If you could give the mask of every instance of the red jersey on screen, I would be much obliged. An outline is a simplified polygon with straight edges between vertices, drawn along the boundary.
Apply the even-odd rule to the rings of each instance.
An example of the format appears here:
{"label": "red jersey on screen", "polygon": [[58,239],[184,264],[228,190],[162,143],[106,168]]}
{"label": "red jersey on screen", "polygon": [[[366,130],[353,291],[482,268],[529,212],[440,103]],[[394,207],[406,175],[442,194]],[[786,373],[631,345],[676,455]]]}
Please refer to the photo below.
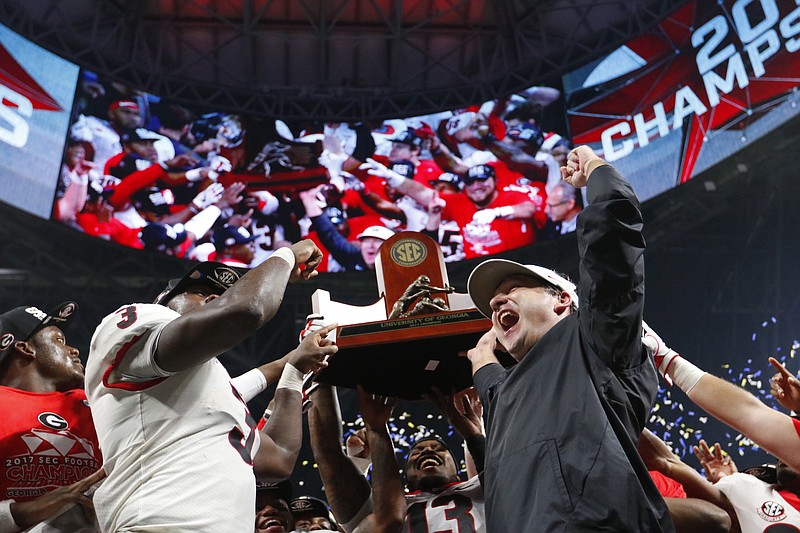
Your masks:
{"label": "red jersey on screen", "polygon": [[106,220],[99,218],[95,213],[77,213],[76,218],[77,222],[83,229],[86,234],[115,242],[132,248],[143,249],[144,246],[139,237],[142,228],[132,228],[126,225],[118,219],[111,217]]}
{"label": "red jersey on screen", "polygon": [[[343,209],[350,218],[361,215],[381,216],[380,214],[366,203],[360,193],[351,189],[347,189],[342,197],[341,202]],[[385,190],[385,180],[368,174],[362,170],[363,174],[358,177],[363,181],[366,191],[375,193],[381,198],[390,202]]]}
{"label": "red jersey on screen", "polygon": [[[447,220],[454,220],[458,225],[463,237],[464,251],[466,259],[494,254],[534,243],[536,239],[535,229],[531,219],[505,219],[497,218],[489,224],[476,224],[472,223],[473,215],[479,210],[464,193],[440,195],[447,203],[442,213],[442,219]],[[515,205],[531,201],[526,193],[514,191],[499,191],[496,199],[482,209],[490,209],[498,207]]]}

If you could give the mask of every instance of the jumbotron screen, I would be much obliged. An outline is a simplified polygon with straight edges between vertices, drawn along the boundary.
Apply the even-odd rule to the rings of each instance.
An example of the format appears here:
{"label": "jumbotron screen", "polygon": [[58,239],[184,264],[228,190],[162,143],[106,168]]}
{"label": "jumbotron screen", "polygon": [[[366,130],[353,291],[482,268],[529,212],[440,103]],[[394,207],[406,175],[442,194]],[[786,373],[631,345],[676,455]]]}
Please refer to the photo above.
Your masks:
{"label": "jumbotron screen", "polygon": [[326,252],[321,271],[369,270],[380,242],[397,231],[424,231],[439,241],[446,262],[491,255],[571,233],[584,202],[582,194],[561,183],[559,169],[572,145],[588,144],[621,170],[644,201],[688,180],[797,115],[797,88],[800,83],[800,7],[791,2],[741,0],[718,2],[705,0],[688,3],[648,32],[599,59],[564,76],[559,87],[535,86],[504,98],[432,115],[353,123],[297,122],[195,107],[155,95],[82,71],[52,217],[83,232],[131,247],[200,260],[214,259],[238,266],[256,266],[280,246],[311,237]]}
{"label": "jumbotron screen", "polygon": [[33,44],[0,24],[0,171],[2,175],[1,200],[44,218],[49,217],[71,111],[79,70],[77,66]]}
{"label": "jumbotron screen", "polygon": [[631,180],[641,198],[647,199],[688,180],[799,115],[797,87],[800,79],[800,8],[796,2],[772,0],[728,0],[717,2],[697,0],[689,3],[666,18],[649,32],[563,78],[570,132],[574,143],[591,145]]}

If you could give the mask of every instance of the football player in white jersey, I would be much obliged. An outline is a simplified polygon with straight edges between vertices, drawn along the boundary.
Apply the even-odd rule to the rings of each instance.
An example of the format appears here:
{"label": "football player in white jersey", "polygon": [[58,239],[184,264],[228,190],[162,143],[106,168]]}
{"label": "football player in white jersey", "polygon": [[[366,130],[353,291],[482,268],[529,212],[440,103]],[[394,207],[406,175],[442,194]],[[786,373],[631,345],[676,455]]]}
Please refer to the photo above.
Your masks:
{"label": "football player in white jersey", "polygon": [[304,373],[324,367],[326,357],[336,352],[336,347],[324,338],[328,329],[323,329],[306,338],[287,363],[275,390],[275,407],[267,425],[260,432],[228,374],[216,357],[268,323],[279,308],[287,282],[313,277],[322,254],[311,241],[306,240],[277,251],[272,257],[246,274],[219,263],[200,263],[181,279],[171,281],[153,304],[126,304],[104,319],[92,338],[86,372],[86,387],[108,477],[95,496],[95,507],[103,531],[179,531],[237,533],[251,529],[255,518],[255,474],[268,482],[287,478],[291,473],[302,441],[301,392]]}
{"label": "football player in white jersey", "polygon": [[739,529],[743,533],[775,533],[800,531],[800,474],[780,461],[777,464],[777,483],[771,484],[745,473],[737,473],[724,477],[714,485],[724,496],[729,505],[733,509]]}
{"label": "football player in white jersey", "polygon": [[[392,402],[383,404],[381,398],[372,398],[360,390],[361,413],[367,430],[367,443],[373,465],[372,478],[372,496],[364,475],[343,453],[341,447],[341,422],[334,390],[327,386],[320,386],[315,395],[314,405],[309,413],[309,424],[312,446],[331,507],[341,527],[348,532],[355,533],[390,532],[415,533],[433,531],[471,533],[486,531],[482,488],[478,476],[462,482],[459,477],[456,461],[444,442],[435,437],[420,440],[411,448],[406,465],[408,494],[404,493],[386,423],[391,413]],[[475,445],[475,435],[465,435],[477,464],[482,465],[482,448]],[[462,424],[452,421],[454,426],[464,428]]]}
{"label": "football player in white jersey", "polygon": [[[706,472],[708,480],[682,461],[677,455],[649,431],[645,430],[640,441],[639,449],[647,466],[681,483],[689,497],[682,500],[684,506],[677,508],[680,514],[676,515],[674,506],[669,505],[677,531],[719,531],[719,528],[712,528],[708,520],[703,527],[686,528],[691,524],[702,524],[700,512],[704,512],[709,519],[713,516],[708,507],[704,509],[689,500],[700,499],[713,504],[727,513],[728,521],[722,530],[740,533],[776,533],[800,531],[800,474],[781,462],[777,463],[775,478],[767,481],[753,475],[737,472],[729,457],[723,457],[718,444],[714,453],[702,442],[695,452]],[[694,520],[689,520],[692,509],[696,512]],[[709,481],[717,481],[712,485]]]}
{"label": "football player in white jersey", "polygon": [[459,477],[455,459],[446,444],[441,439],[432,437],[417,441],[411,449],[406,464],[406,473],[408,492],[406,499],[408,508],[403,533],[411,533],[431,531],[450,531],[464,533],[486,532],[485,526],[483,493],[478,476],[463,482]]}

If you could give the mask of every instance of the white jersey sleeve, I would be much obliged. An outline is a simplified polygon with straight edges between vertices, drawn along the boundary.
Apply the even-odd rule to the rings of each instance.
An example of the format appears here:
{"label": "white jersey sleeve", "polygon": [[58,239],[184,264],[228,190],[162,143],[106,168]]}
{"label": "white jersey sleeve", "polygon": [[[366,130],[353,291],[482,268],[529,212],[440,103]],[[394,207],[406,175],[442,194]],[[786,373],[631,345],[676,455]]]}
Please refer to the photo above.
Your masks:
{"label": "white jersey sleeve", "polygon": [[[781,496],[775,485],[768,484],[749,474],[738,473],[724,477],[714,485],[729,499],[733,506],[740,524],[741,533],[759,533],[800,531],[800,511],[794,507]],[[784,529],[778,526],[783,525]]]}
{"label": "white jersey sleeve", "polygon": [[154,359],[155,352],[160,334],[165,326],[181,315],[166,307],[154,304],[134,304],[121,307],[103,320],[93,336],[91,347],[93,353],[104,354],[103,360],[107,367],[103,374],[104,386],[112,386],[120,382],[131,382],[146,383],[151,380],[162,379],[173,374],[159,368]]}

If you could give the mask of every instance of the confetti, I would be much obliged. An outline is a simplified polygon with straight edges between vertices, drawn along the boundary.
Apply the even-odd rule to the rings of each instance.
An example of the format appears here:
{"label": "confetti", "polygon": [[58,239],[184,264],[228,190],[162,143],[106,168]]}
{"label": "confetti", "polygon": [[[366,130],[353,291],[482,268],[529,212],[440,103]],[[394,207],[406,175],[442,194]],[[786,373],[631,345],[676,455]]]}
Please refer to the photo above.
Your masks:
{"label": "confetti", "polygon": [[[722,424],[700,410],[689,400],[673,398],[673,389],[682,396],[680,390],[660,387],[658,391],[657,399],[647,426],[671,447],[676,454],[685,459],[693,453],[691,447],[703,438],[703,427],[711,423],[718,425]],[[800,346],[798,340],[792,339],[787,358],[783,345],[774,347],[774,353],[736,354],[729,354],[727,360],[718,362],[718,369],[706,368],[709,372],[719,376],[726,376],[729,381],[744,388],[769,405],[774,406],[769,388],[769,379],[764,380],[763,376],[772,377],[773,371],[767,357],[772,356],[781,361],[794,358]],[[740,434],[733,435],[729,432],[721,432],[725,437],[719,441],[722,448],[728,453],[742,458],[744,467],[751,466],[746,463],[748,456],[761,450],[752,440]],[[778,323],[777,318],[773,316],[760,323],[762,329]],[[750,338],[755,341],[758,337],[755,331]],[[747,355],[746,360],[741,357]]]}

